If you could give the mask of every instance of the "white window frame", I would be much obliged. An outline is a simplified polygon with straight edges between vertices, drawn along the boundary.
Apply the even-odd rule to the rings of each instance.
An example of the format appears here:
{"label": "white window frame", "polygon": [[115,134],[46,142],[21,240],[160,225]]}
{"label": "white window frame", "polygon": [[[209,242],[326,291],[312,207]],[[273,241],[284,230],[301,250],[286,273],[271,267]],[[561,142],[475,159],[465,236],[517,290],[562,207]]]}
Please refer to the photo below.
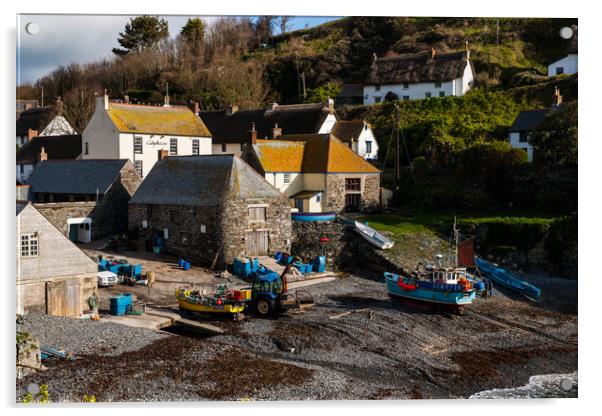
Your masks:
{"label": "white window frame", "polygon": [[[134,153],[137,154],[142,154],[143,152],[143,138],[140,136],[134,136]],[[139,148],[139,152],[138,150]]]}
{"label": "white window frame", "polygon": [[290,184],[291,180],[291,174],[289,173],[283,173],[283,184]]}
{"label": "white window frame", "polygon": [[[169,154],[170,156],[174,156],[178,154],[178,139],[176,138],[170,138],[169,147]],[[175,146],[174,144],[175,142]],[[175,148],[175,152],[174,150]]]}
{"label": "white window frame", "polygon": [[380,103],[381,101],[381,97],[379,96],[375,96],[374,98],[374,102],[376,103]]}
{"label": "white window frame", "polygon": [[198,139],[192,139],[192,155],[199,155],[200,153],[200,140]]}
{"label": "white window frame", "polygon": [[431,92],[426,92],[425,94],[425,98],[432,98],[432,96]]}
{"label": "white window frame", "polygon": [[21,234],[20,247],[21,258],[27,258],[38,257],[39,253],[39,237],[38,233],[30,233],[26,234]]}
{"label": "white window frame", "polygon": [[372,141],[370,140],[366,140],[365,143],[366,153],[372,153]]}

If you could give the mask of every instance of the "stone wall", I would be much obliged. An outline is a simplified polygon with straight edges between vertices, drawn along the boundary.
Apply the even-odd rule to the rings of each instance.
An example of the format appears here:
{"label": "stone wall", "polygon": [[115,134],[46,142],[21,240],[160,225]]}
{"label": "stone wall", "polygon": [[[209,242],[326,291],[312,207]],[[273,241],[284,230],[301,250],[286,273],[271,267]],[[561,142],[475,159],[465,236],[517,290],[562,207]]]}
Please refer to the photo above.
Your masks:
{"label": "stone wall", "polygon": [[[291,254],[298,256],[305,260],[311,260],[320,255],[325,255],[327,259],[327,268],[373,278],[381,278],[384,271],[395,272],[402,272],[402,267],[389,257],[387,252],[377,249],[366,241],[350,227],[338,222],[299,222],[293,221],[293,241],[291,249]],[[327,237],[329,242],[320,242],[321,237]]]}
{"label": "stone wall", "polygon": [[378,210],[380,207],[380,174],[328,174],[326,177],[326,192],[324,204],[324,211],[344,212],[345,208],[345,194],[346,196],[345,182],[346,178],[361,178],[361,202],[360,211],[367,212]]}

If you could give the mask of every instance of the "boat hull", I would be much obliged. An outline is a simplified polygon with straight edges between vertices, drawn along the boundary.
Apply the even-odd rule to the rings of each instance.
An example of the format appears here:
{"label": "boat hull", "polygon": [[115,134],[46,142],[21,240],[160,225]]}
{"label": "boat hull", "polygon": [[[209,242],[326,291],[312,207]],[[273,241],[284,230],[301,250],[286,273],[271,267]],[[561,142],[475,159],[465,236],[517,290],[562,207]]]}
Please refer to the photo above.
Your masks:
{"label": "boat hull", "polygon": [[405,290],[400,287],[395,276],[387,276],[386,279],[387,290],[390,296],[397,298],[409,299],[409,300],[425,302],[434,304],[454,306],[465,306],[471,304],[474,300],[477,292],[473,289],[466,291],[454,291],[436,290],[418,287],[413,290]]}
{"label": "boat hull", "polygon": [[541,295],[541,290],[527,282],[521,280],[510,272],[504,269],[477,257],[476,263],[480,270],[495,283],[521,294],[524,296],[537,300]]}
{"label": "boat hull", "polygon": [[312,213],[299,212],[293,213],[291,215],[293,221],[304,222],[315,222],[334,221],[336,218],[336,213],[332,212],[320,213]]}
{"label": "boat hull", "polygon": [[211,305],[190,303],[185,300],[181,299],[177,299],[179,308],[187,311],[200,313],[207,314],[233,314],[242,313],[245,308],[245,303],[231,303],[219,305]]}

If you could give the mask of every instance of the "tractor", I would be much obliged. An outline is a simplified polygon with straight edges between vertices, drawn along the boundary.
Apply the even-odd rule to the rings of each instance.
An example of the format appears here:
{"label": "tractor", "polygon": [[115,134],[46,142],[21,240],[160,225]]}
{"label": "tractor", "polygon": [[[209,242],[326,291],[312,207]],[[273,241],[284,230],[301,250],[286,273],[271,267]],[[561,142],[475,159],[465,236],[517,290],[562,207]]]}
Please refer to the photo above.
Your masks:
{"label": "tractor", "polygon": [[304,309],[314,304],[314,298],[308,291],[302,291],[290,292],[288,289],[287,276],[292,266],[292,262],[285,267],[283,272],[279,277],[277,273],[269,271],[264,273],[258,273],[252,285],[252,291],[251,296],[252,302],[258,314],[262,316],[266,316],[291,309]]}

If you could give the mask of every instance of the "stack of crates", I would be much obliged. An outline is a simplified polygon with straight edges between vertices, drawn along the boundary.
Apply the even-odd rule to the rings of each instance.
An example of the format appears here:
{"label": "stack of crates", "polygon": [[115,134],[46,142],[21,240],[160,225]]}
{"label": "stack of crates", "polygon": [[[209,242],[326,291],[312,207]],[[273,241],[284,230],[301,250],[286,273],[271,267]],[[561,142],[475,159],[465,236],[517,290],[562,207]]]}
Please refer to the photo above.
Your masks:
{"label": "stack of crates", "polygon": [[117,316],[121,316],[125,315],[128,308],[132,303],[132,293],[123,293],[125,294],[120,294],[110,298],[110,307],[109,314]]}
{"label": "stack of crates", "polygon": [[233,273],[244,278],[251,276],[257,272],[260,267],[258,258],[235,258],[233,264]]}

